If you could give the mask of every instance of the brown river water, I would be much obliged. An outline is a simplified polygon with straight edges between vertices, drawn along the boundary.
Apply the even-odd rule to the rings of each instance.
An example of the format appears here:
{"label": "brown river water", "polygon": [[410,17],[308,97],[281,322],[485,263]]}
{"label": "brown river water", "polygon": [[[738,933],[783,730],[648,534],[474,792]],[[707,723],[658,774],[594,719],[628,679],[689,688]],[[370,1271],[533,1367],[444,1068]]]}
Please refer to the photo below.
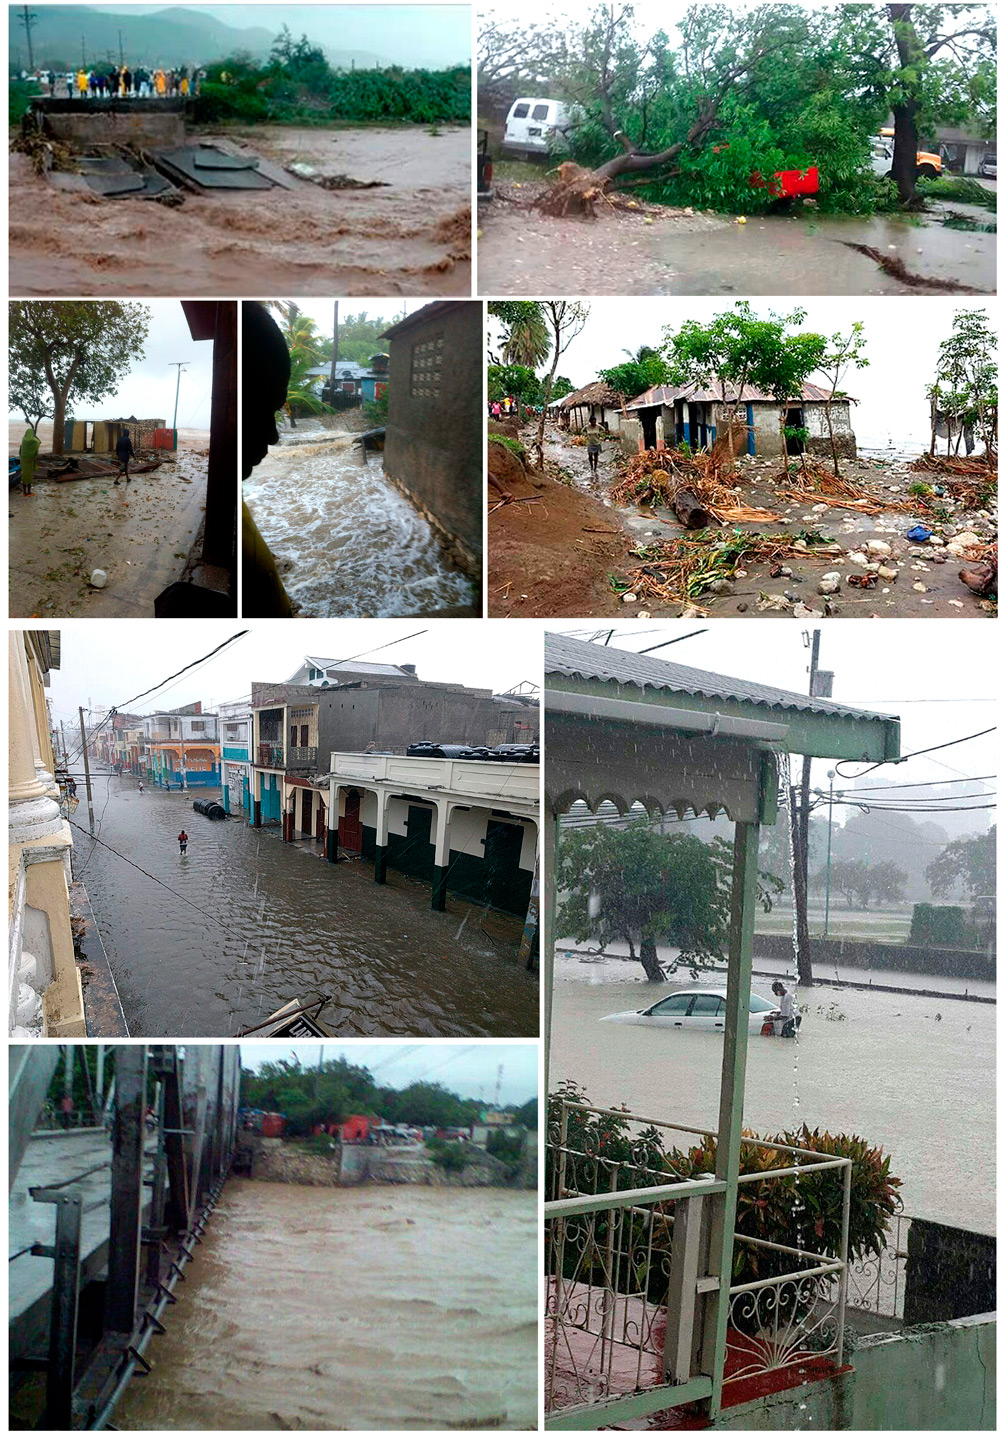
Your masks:
{"label": "brown river water", "polygon": [[175,1305],[165,1317],[166,1333],[152,1343],[153,1374],[131,1384],[116,1411],[116,1427],[128,1429],[534,1429],[537,1394],[537,1220],[535,1192],[415,1187],[319,1188],[234,1180],[229,1181]]}

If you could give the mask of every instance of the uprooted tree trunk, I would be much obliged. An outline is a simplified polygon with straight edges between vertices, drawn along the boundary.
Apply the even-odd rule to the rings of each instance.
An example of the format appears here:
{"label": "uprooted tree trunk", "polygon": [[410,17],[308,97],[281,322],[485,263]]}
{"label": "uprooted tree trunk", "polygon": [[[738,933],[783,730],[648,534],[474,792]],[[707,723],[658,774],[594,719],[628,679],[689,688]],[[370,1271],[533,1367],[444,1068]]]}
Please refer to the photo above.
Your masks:
{"label": "uprooted tree trunk", "polygon": [[693,490],[685,484],[683,478],[665,471],[657,481],[659,486],[667,496],[670,506],[681,523],[687,528],[693,530],[700,530],[708,525],[710,516]]}
{"label": "uprooted tree trunk", "polygon": [[666,168],[685,148],[699,145],[717,124],[718,98],[705,102],[684,139],[654,153],[643,152],[620,130],[616,130],[613,137],[622,147],[622,152],[592,171],[569,161],[558,166],[558,181],[532,204],[546,213],[560,217],[570,214],[582,214],[594,218],[597,205],[602,201],[609,202],[607,191],[614,181],[627,174],[639,174],[661,169],[665,170],[664,179],[676,172]]}

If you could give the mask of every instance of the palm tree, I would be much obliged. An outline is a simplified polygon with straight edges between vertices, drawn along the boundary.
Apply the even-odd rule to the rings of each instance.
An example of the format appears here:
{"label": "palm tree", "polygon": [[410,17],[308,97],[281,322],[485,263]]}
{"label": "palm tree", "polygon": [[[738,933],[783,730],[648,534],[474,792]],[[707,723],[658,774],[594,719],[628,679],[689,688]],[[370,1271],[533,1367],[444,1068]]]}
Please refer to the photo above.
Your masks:
{"label": "palm tree", "polygon": [[318,332],[316,320],[302,313],[293,301],[273,301],[272,306],[280,316],[282,333],[288,349],[291,369],[284,411],[287,415],[291,427],[296,427],[293,406],[298,406],[314,413],[327,411],[327,407],[315,392],[317,378],[308,371],[322,361],[320,350],[321,339]]}

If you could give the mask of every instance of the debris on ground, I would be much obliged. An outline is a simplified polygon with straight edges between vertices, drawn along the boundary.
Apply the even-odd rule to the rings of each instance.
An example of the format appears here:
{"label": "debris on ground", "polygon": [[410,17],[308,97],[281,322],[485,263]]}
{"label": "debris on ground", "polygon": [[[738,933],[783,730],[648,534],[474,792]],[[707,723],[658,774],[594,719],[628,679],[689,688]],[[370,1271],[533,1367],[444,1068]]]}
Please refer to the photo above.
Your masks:
{"label": "debris on ground", "polygon": [[[655,598],[661,601],[688,603],[710,594],[729,596],[733,590],[730,585],[736,578],[747,576],[746,564],[757,562],[775,562],[790,555],[826,558],[833,552],[843,552],[834,542],[815,533],[804,531],[796,535],[772,535],[743,531],[738,528],[729,535],[703,534],[691,539],[682,538],[648,548],[638,546],[632,552],[642,560],[641,565],[620,578],[612,578],[611,586],[625,601],[634,598]],[[707,609],[701,609],[698,615],[706,615]]]}
{"label": "debris on ground", "polygon": [[913,505],[908,498],[880,498],[859,482],[839,477],[823,463],[808,455],[803,455],[797,468],[786,476],[787,488],[780,491],[780,496],[800,501],[809,501],[819,497],[827,506],[871,514],[875,514],[891,509],[909,510]]}
{"label": "debris on ground", "polygon": [[881,270],[899,282],[910,287],[949,293],[982,294],[986,291],[962,284],[956,281],[915,274],[898,258],[870,245],[846,240],[840,240],[845,246],[873,260]]}
{"label": "debris on ground", "polygon": [[722,446],[693,454],[674,448],[647,450],[631,456],[626,462],[624,476],[611,491],[610,496],[614,503],[638,502],[654,507],[665,503],[672,507],[684,526],[694,529],[706,527],[708,514],[720,522],[765,522],[777,520],[776,513],[744,506],[739,490],[729,481],[734,473],[731,460]]}

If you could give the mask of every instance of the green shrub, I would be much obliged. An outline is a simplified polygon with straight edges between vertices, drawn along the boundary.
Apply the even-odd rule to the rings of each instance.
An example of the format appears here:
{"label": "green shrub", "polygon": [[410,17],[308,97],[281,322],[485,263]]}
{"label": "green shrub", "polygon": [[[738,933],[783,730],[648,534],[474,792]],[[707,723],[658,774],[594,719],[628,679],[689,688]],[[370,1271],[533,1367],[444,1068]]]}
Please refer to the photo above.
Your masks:
{"label": "green shrub", "polygon": [[447,1172],[459,1172],[465,1169],[472,1159],[472,1154],[463,1143],[456,1141],[446,1141],[433,1138],[426,1142],[426,1148],[430,1159],[439,1168]]}
{"label": "green shrub", "polygon": [[919,179],[917,185],[918,193],[925,198],[956,201],[977,205],[995,212],[997,208],[997,194],[970,177],[947,174],[935,179]]}
{"label": "green shrub", "polygon": [[488,435],[488,442],[500,444],[523,459],[527,453],[524,446],[519,440],[513,439],[505,435],[492,433]]}
{"label": "green shrub", "polygon": [[911,921],[910,944],[922,946],[964,947],[970,943],[963,909],[959,906],[940,906],[927,903],[919,903],[914,905]]}
{"label": "green shrub", "polygon": [[8,95],[8,124],[11,131],[17,130],[20,126],[22,118],[29,109],[32,100],[41,94],[40,87],[35,83],[30,81],[26,82],[12,79],[9,84]]}
{"label": "green shrub", "polygon": [[388,385],[382,395],[374,399],[365,401],[363,408],[364,419],[372,428],[386,426],[388,418],[389,404]]}

